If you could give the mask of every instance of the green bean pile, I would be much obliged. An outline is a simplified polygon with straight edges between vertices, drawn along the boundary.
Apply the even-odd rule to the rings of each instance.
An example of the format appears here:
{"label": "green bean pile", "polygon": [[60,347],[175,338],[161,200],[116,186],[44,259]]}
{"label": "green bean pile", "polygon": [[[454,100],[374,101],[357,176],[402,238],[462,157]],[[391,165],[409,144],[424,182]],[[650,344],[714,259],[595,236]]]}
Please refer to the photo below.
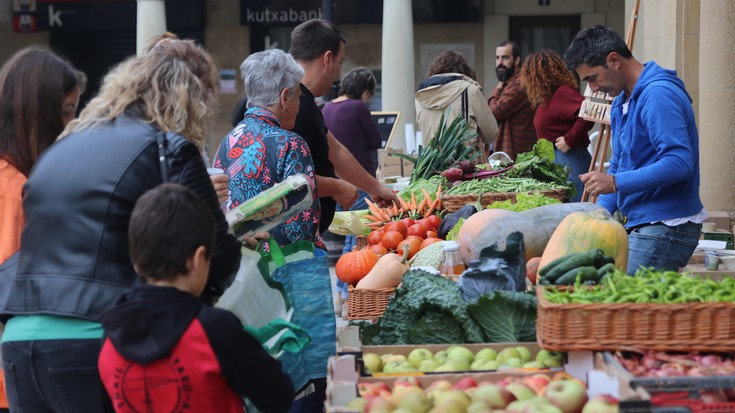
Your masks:
{"label": "green bean pile", "polygon": [[458,195],[467,194],[475,194],[495,192],[525,192],[538,190],[567,189],[564,187],[560,187],[559,184],[553,183],[542,182],[532,178],[499,178],[476,179],[465,181],[444,191],[444,194]]}
{"label": "green bean pile", "polygon": [[586,288],[577,282],[573,290],[565,290],[549,289],[544,291],[545,297],[549,302],[556,304],[563,304],[576,303],[582,304],[605,303],[680,303],[707,302],[735,302],[735,278],[726,277],[720,281],[699,278],[671,271],[661,271],[648,268],[640,268],[633,277],[617,270],[603,279],[599,286]]}

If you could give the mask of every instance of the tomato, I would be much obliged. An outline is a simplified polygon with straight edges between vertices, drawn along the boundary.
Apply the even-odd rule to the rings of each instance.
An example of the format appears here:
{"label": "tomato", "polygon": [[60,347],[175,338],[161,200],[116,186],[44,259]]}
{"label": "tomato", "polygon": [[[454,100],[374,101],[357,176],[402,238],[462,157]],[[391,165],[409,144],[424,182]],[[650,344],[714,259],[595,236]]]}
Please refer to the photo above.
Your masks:
{"label": "tomato", "polygon": [[400,220],[400,222],[403,222],[406,227],[407,228],[408,228],[416,222],[411,218],[407,217]]}
{"label": "tomato", "polygon": [[417,223],[408,228],[407,235],[412,235],[417,236],[423,238],[425,238],[427,233],[426,227],[421,224]]}
{"label": "tomato", "polygon": [[421,247],[421,243],[420,239],[416,238],[408,238],[408,239],[401,241],[398,245],[396,253],[402,255],[406,246],[408,246],[408,259],[410,259],[419,251]]}
{"label": "tomato", "polygon": [[431,215],[426,218],[426,220],[436,229],[438,229],[441,223],[441,219],[436,215]]}
{"label": "tomato", "polygon": [[421,243],[422,241],[423,243],[424,237],[421,237],[412,235],[408,235],[405,239],[406,240],[414,239],[418,239]]}
{"label": "tomato", "polygon": [[367,236],[367,240],[369,245],[375,245],[379,244],[384,233],[384,231],[382,230],[374,230]]}
{"label": "tomato", "polygon": [[426,238],[438,238],[438,236],[437,232],[432,230],[428,230],[426,233]]}
{"label": "tomato", "polygon": [[372,250],[375,254],[379,256],[384,255],[388,253],[388,249],[384,246],[380,244],[375,244],[377,245],[370,245],[363,248]]}
{"label": "tomato", "polygon": [[390,222],[383,227],[384,231],[388,232],[391,231],[396,231],[400,233],[404,238],[407,234],[407,229],[406,225],[402,222],[398,221],[393,221],[395,222]]}
{"label": "tomato", "polygon": [[381,238],[380,244],[389,250],[396,250],[400,242],[404,240],[404,236],[400,232],[396,231],[386,231]]}
{"label": "tomato", "polygon": [[431,244],[442,241],[441,239],[437,238],[426,238],[421,244],[420,249],[422,249]]}

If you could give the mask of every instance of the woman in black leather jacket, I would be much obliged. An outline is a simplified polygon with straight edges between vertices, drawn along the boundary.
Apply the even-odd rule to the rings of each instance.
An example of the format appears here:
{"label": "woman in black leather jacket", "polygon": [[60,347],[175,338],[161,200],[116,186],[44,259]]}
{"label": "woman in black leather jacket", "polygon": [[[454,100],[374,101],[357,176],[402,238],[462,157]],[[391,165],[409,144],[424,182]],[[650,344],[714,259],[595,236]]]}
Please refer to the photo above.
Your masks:
{"label": "woman in black leather jacket", "polygon": [[102,335],[100,317],[118,298],[138,282],[128,254],[128,223],[135,201],[146,191],[166,181],[185,185],[203,199],[216,218],[216,238],[209,276],[209,297],[215,296],[223,291],[239,266],[240,244],[229,232],[197,145],[203,142],[218,82],[216,66],[208,54],[192,41],[164,38],[159,40],[143,55],[126,60],[107,75],[99,93],[64,131],[62,138],[43,154],[28,179],[23,204],[26,219],[15,279],[0,312],[8,320],[2,340],[3,364],[11,407],[34,412],[86,412],[113,411],[110,401],[100,384],[97,372],[97,361]]}

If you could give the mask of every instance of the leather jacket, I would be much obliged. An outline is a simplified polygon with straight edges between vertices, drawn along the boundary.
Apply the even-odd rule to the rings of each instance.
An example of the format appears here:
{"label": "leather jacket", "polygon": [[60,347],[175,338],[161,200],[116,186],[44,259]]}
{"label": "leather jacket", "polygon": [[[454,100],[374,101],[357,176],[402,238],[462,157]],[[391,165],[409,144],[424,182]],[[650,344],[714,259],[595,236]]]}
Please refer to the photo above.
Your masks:
{"label": "leather jacket", "polygon": [[[25,186],[23,203],[25,222],[21,237],[21,247],[16,273],[6,300],[0,303],[0,313],[4,317],[22,314],[47,314],[69,316],[96,321],[122,294],[131,290],[138,281],[128,253],[128,223],[136,200],[146,191],[163,182],[156,138],[163,133],[150,125],[128,116],[123,116],[102,126],[76,132],[59,141],[46,150],[33,169]],[[241,244],[228,232],[228,227],[206,170],[204,162],[195,145],[179,135],[168,132],[165,136],[165,154],[169,182],[178,183],[191,189],[202,198],[213,213],[216,221],[215,244],[210,266],[209,285],[220,293],[232,279],[239,265]],[[14,259],[7,262],[12,268]]]}

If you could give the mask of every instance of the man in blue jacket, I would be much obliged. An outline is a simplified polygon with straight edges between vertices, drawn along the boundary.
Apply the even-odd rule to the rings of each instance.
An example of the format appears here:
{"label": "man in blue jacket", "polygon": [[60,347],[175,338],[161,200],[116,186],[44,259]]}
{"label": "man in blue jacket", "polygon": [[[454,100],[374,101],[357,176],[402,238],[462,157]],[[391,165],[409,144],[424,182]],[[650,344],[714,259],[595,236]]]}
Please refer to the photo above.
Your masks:
{"label": "man in blue jacket", "polygon": [[594,92],[601,91],[615,97],[611,111],[611,123],[613,152],[608,173],[592,172],[580,176],[588,193],[598,197],[598,203],[606,208],[611,214],[618,210],[626,217],[624,224],[629,234],[629,250],[628,273],[633,274],[641,266],[675,271],[686,265],[698,242],[702,222],[708,217],[699,197],[699,163],[698,134],[690,97],[675,71],[663,69],[652,61],[643,64],[636,60],[621,37],[611,29],[603,26],[593,26],[582,30],[575,36],[565,55],[567,65],[578,73],[582,81],[586,81]]}

